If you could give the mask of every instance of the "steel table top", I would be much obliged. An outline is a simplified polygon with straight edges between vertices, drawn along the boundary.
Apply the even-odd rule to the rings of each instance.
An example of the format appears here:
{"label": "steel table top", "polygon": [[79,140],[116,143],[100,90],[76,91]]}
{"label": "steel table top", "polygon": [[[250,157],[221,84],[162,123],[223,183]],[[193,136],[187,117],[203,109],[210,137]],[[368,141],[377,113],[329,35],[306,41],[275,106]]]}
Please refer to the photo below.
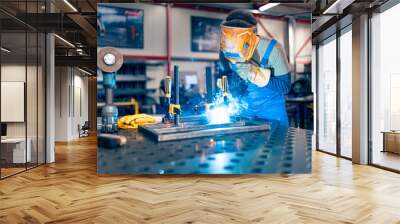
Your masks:
{"label": "steel table top", "polygon": [[136,130],[120,130],[118,134],[126,136],[129,144],[116,149],[98,147],[98,161],[97,168],[99,174],[130,174],[134,175],[145,174],[286,174],[311,173],[311,145],[312,131],[294,128],[288,128],[272,125],[271,130],[265,131],[242,133],[164,142],[157,142],[144,135]]}

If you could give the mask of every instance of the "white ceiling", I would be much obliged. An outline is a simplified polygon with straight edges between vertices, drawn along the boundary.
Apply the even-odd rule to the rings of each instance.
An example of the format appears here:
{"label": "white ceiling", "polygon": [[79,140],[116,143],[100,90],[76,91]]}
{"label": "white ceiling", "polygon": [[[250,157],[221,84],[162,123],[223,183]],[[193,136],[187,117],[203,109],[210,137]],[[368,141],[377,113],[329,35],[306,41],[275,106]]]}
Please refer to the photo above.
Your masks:
{"label": "white ceiling", "polygon": [[[272,16],[293,16],[299,19],[311,19],[311,3],[282,3],[266,11],[259,13],[262,14]],[[244,3],[197,3],[197,5],[201,5],[206,6],[218,8],[229,9],[255,9],[264,4]]]}

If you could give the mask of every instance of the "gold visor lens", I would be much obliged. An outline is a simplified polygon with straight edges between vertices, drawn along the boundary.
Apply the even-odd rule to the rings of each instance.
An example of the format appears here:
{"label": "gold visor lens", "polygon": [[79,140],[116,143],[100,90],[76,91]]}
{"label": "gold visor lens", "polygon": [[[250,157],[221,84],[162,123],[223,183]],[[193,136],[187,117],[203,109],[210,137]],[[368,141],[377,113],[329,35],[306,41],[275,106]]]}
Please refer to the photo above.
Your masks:
{"label": "gold visor lens", "polygon": [[247,60],[252,56],[248,54],[252,51],[249,51],[255,46],[251,46],[256,42],[253,38],[257,38],[253,28],[239,28],[235,27],[221,26],[221,40],[220,45],[222,51],[234,54],[240,55],[242,59]]}

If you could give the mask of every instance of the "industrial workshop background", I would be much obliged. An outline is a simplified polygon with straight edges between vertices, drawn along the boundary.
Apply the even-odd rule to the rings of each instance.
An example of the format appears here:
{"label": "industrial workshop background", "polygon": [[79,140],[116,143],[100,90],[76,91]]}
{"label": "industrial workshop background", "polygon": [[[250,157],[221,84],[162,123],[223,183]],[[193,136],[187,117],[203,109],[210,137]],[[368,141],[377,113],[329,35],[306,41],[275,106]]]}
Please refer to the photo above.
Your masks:
{"label": "industrial workshop background", "polygon": [[[123,55],[124,61],[122,68],[117,71],[117,87],[114,93],[114,100],[119,103],[128,103],[132,100],[137,103],[134,107],[124,106],[118,106],[119,115],[134,114],[136,106],[139,112],[151,114],[160,113],[160,97],[163,97],[162,81],[165,76],[172,74],[174,65],[178,65],[181,76],[181,102],[187,102],[193,105],[197,103],[198,97],[206,93],[205,80],[205,72],[207,67],[211,68],[214,74],[217,70],[219,55],[215,48],[219,49],[219,25],[232,9],[248,9],[259,8],[251,3],[234,4],[230,3],[186,4],[140,4],[118,3],[104,3],[98,5],[98,48],[109,46],[118,48]],[[293,70],[291,79],[292,83],[291,90],[287,99],[287,108],[290,126],[313,130],[313,99],[311,89],[311,14],[310,4],[296,4],[281,4],[278,10],[272,10],[265,14],[261,12],[255,15],[258,21],[258,33],[262,36],[276,39],[283,47]],[[98,116],[100,116],[105,94],[102,84],[102,74],[98,71]],[[199,49],[195,46],[197,39],[202,41],[199,45],[204,48]],[[200,27],[196,30],[199,23],[203,23],[208,29]],[[125,37],[120,37],[125,32]]]}
{"label": "industrial workshop background", "polygon": [[[98,174],[235,174],[266,173],[311,173],[311,152],[313,123],[313,101],[311,69],[311,4],[276,4],[280,7],[263,7],[255,3],[160,4],[115,3],[99,3],[97,10],[98,75],[97,80]],[[243,62],[222,62],[233,43],[245,49],[257,49]],[[251,62],[260,72],[253,77],[264,77],[265,72],[271,72],[265,82],[250,81],[251,68],[243,72],[248,78],[239,77],[239,73],[230,73],[227,66],[243,66]],[[219,44],[229,38],[221,35],[226,32],[245,32],[232,37],[250,35],[243,46],[239,40],[227,40],[225,49]],[[227,18],[237,15],[232,22],[247,24],[252,23],[249,31],[242,27],[233,29]],[[259,39],[253,42],[251,38]]]}

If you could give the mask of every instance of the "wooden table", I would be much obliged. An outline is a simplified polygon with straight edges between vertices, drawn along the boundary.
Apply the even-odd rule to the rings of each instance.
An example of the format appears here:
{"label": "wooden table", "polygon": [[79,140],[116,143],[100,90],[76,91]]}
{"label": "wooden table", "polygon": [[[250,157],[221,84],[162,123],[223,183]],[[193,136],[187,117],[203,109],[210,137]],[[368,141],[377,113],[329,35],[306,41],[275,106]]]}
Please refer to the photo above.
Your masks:
{"label": "wooden table", "polygon": [[383,133],[383,152],[390,152],[398,154],[400,154],[400,131],[386,131],[381,133]]}

